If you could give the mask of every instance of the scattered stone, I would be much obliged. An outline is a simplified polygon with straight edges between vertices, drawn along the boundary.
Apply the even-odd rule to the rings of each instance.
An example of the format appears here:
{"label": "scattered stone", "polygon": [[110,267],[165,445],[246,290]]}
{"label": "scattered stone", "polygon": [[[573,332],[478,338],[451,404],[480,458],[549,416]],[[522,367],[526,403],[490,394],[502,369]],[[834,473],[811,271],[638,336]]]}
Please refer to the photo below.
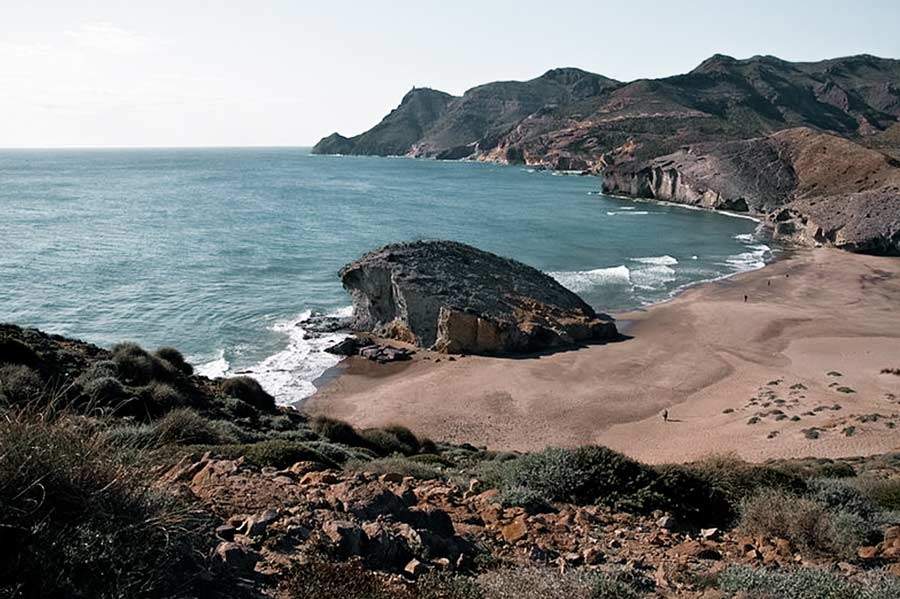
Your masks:
{"label": "scattered stone", "polygon": [[235,527],[228,524],[224,524],[219,526],[215,529],[215,535],[219,538],[225,541],[233,541],[235,536],[236,531]]}
{"label": "scattered stone", "polygon": [[274,510],[268,509],[260,514],[252,516],[246,519],[237,531],[249,537],[254,537],[261,536],[266,530],[268,526],[279,518],[279,514]]}
{"label": "scattered stone", "polygon": [[218,562],[231,569],[241,572],[251,572],[260,558],[259,554],[252,550],[234,542],[223,541],[215,548],[215,557]]}
{"label": "scattered stone", "polygon": [[363,555],[364,551],[364,546],[368,539],[365,532],[357,525],[350,521],[338,520],[326,521],[322,526],[322,530],[325,535],[335,546],[339,553],[345,556],[358,555]]}

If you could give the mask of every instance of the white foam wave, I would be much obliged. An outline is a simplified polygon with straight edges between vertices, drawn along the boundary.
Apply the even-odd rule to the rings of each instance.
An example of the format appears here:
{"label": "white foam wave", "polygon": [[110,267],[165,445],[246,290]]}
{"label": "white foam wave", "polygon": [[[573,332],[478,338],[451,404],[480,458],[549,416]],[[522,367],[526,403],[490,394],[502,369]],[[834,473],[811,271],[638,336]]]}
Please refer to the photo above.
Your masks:
{"label": "white foam wave", "polygon": [[593,269],[584,271],[571,271],[553,272],[547,273],[570,291],[577,293],[586,291],[594,287],[606,285],[631,285],[630,270],[624,264],[614,267]]}
{"label": "white foam wave", "polygon": [[666,255],[661,256],[632,258],[630,260],[640,263],[654,265],[662,265],[669,266],[678,264],[678,260],[672,256]]}
{"label": "white foam wave", "polygon": [[751,243],[755,240],[753,234],[749,233],[744,233],[740,234],[736,234],[733,238],[744,243]]}
{"label": "white foam wave", "polygon": [[195,366],[195,372],[199,375],[211,378],[223,377],[230,370],[230,365],[225,356],[224,350],[219,350],[214,359],[199,364]]}
{"label": "white foam wave", "polygon": [[[274,323],[270,330],[285,334],[287,338],[287,346],[282,350],[247,368],[241,368],[240,373],[253,377],[274,397],[279,404],[290,404],[311,396],[316,390],[314,381],[340,361],[340,357],[328,353],[323,350],[348,337],[343,333],[331,333],[320,335],[308,335],[303,325],[313,315],[309,309],[294,318]],[[210,377],[229,376],[237,374],[225,358],[224,351],[220,351],[217,359],[197,367],[197,373]],[[327,316],[344,317],[352,315],[352,305],[331,312]]]}
{"label": "white foam wave", "polygon": [[651,213],[648,211],[641,211],[633,209],[629,211],[607,211],[606,214],[610,216],[627,215],[647,215]]}
{"label": "white foam wave", "polygon": [[771,257],[771,248],[763,244],[756,244],[747,246],[747,251],[730,256],[724,262],[736,272],[744,272],[761,268],[766,265],[767,259]]}
{"label": "white foam wave", "polygon": [[661,265],[652,265],[632,270],[631,273],[631,278],[633,285],[637,288],[645,290],[656,290],[664,287],[666,283],[676,280],[676,271],[669,266],[660,264]]}

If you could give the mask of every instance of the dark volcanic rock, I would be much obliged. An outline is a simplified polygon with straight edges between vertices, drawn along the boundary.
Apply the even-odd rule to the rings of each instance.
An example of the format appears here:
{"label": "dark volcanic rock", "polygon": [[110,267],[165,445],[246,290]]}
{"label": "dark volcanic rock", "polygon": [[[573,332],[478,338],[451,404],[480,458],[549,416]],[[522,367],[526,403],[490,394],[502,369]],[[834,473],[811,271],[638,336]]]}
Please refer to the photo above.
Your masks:
{"label": "dark volcanic rock", "polygon": [[597,313],[579,297],[539,270],[460,243],[447,241],[418,241],[389,245],[369,253],[341,269],[342,282],[353,298],[354,308],[353,328],[450,353],[472,353],[497,354],[527,352],[571,346],[579,342],[609,340],[618,336],[614,323]]}

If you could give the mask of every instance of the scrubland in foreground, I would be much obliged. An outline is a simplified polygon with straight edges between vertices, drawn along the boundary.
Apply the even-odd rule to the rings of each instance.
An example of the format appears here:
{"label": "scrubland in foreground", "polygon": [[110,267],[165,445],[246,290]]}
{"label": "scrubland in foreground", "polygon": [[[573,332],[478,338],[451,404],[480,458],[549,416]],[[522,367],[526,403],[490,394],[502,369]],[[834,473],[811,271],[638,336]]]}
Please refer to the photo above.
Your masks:
{"label": "scrubland in foreground", "polygon": [[522,454],[430,441],[399,425],[365,429],[280,407],[250,378],[208,380],[194,375],[176,350],[146,351],[130,343],[109,350],[4,324],[0,329],[0,525],[4,558],[0,567],[0,594],[16,596],[446,597],[726,597],[742,591],[758,597],[894,597],[900,588],[900,459],[895,455],[846,460],[810,459],[753,464],[726,455],[685,464],[648,466],[604,447],[553,448]]}

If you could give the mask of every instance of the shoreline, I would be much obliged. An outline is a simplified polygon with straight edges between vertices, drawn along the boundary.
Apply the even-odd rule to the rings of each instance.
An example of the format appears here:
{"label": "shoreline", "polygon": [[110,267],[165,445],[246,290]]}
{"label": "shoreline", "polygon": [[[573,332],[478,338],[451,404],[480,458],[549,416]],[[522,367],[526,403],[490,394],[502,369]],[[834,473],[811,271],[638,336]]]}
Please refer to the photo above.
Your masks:
{"label": "shoreline", "polygon": [[[647,462],[688,461],[714,453],[734,452],[748,460],[810,456],[841,457],[882,453],[900,448],[900,389],[900,377],[880,374],[880,369],[900,367],[900,328],[893,306],[900,305],[900,260],[853,254],[824,248],[812,250],[784,250],[766,267],[689,287],[671,298],[640,309],[613,314],[632,338],[627,341],[520,359],[473,356],[455,358],[420,350],[414,360],[403,365],[375,366],[355,357],[341,363],[334,379],[304,402],[304,411],[338,417],[362,427],[399,423],[437,439],[485,445],[493,449],[534,450],[550,445],[602,444]],[[659,415],[665,408],[672,417],[666,424]]]}

